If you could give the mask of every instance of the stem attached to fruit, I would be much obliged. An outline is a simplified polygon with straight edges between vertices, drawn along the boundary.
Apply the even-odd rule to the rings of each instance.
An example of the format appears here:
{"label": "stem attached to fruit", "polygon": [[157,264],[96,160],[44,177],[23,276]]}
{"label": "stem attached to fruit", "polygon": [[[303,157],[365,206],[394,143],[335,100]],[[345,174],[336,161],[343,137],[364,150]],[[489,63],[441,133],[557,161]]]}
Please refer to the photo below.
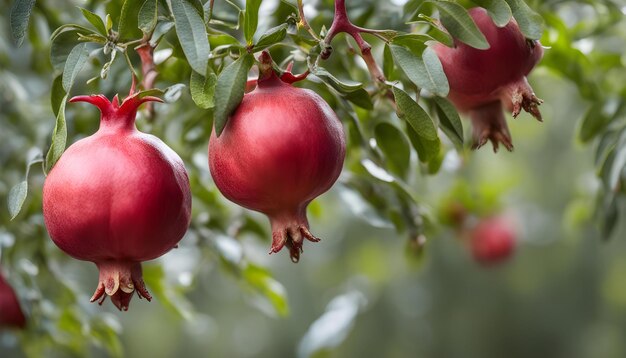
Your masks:
{"label": "stem attached to fruit", "polygon": [[[142,76],[142,87],[145,91],[153,88],[155,80],[158,74],[154,60],[154,47],[148,42],[150,41],[145,41],[143,44],[135,48],[135,49],[141,60]],[[152,103],[148,103],[147,106],[148,113],[148,117],[151,121],[153,119],[155,114],[154,107]]]}
{"label": "stem attached to fruit", "polygon": [[[377,31],[356,26],[349,20],[346,9],[345,0],[335,0],[335,12],[333,21],[329,30],[322,42],[321,41],[322,51],[320,56],[323,60],[329,58],[332,52],[330,44],[333,38],[338,34],[344,32],[354,38],[361,52],[361,56],[365,62],[374,81],[385,82],[386,79],[381,69],[378,65],[371,52],[371,45],[363,39],[361,33],[367,33],[376,35]],[[298,4],[300,16],[300,21],[303,27],[311,33],[314,38],[317,38],[308,25],[305,19],[301,0],[298,0]]]}

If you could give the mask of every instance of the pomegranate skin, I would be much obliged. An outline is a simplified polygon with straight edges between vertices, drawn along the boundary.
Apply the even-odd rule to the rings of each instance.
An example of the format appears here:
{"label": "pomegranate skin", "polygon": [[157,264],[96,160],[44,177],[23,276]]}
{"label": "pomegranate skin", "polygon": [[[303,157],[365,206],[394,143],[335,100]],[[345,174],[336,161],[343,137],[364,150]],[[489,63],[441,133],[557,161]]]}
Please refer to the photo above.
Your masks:
{"label": "pomegranate skin", "polygon": [[473,256],[477,262],[484,264],[495,264],[504,261],[510,257],[514,252],[516,244],[516,234],[513,227],[513,224],[503,217],[492,217],[481,221],[471,232],[470,243]]}
{"label": "pomegranate skin", "polygon": [[96,105],[101,111],[100,129],[94,134],[71,145],[50,172],[45,181],[43,192],[43,210],[45,223],[51,238],[60,249],[75,258],[96,263],[100,272],[99,284],[91,302],[101,298],[101,304],[108,294],[119,310],[126,310],[135,289],[140,297],[151,298],[143,283],[140,262],[160,257],[178,244],[190,224],[191,196],[188,177],[183,163],[179,156],[156,137],[138,131],[135,126],[136,111],[140,104],[159,98],[130,96],[120,106],[116,96],[111,104],[103,95],[73,97],[70,102],[84,101]]}
{"label": "pomegranate skin", "polygon": [[209,167],[216,185],[226,198],[244,207],[266,214],[271,221],[273,241],[270,253],[277,253],[287,244],[293,262],[298,262],[304,238],[315,243],[320,240],[310,233],[305,208],[315,198],[330,189],[340,174],[345,156],[345,144],[343,128],[335,113],[323,99],[310,90],[297,88],[283,82],[272,72],[267,77],[258,81],[258,87],[245,95],[240,105],[231,116],[219,138],[213,130],[209,144]]}
{"label": "pomegranate skin", "polygon": [[17,297],[13,289],[6,281],[0,273],[0,327],[10,327],[22,329],[26,328],[26,319],[21,308]]}
{"label": "pomegranate skin", "polygon": [[[474,48],[455,39],[453,49],[437,43],[434,48],[442,64],[450,85],[449,98],[459,111],[468,113],[472,119],[473,126],[478,127],[474,129],[474,147],[479,148],[491,140],[496,152],[500,142],[509,150],[513,150],[512,140],[503,116],[495,115],[494,108],[499,103],[517,117],[523,108],[538,120],[542,120],[538,106],[543,102],[536,97],[526,78],[543,56],[543,49],[538,41],[525,39],[514,19],[502,28],[497,27],[484,8],[472,8],[468,12],[490,45],[490,49],[482,50]],[[483,118],[483,123],[476,118]]]}

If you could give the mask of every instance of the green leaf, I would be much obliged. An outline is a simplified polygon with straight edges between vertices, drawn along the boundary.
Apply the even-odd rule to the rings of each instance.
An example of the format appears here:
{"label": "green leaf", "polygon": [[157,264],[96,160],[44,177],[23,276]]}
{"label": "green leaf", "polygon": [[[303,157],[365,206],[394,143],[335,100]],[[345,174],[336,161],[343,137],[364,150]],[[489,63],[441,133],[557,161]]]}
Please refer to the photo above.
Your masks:
{"label": "green leaf", "polygon": [[539,14],[534,11],[522,0],[505,0],[511,8],[513,16],[516,20],[522,33],[524,34],[526,38],[536,40],[540,39],[543,32],[544,20]]}
{"label": "green leaf", "polygon": [[424,110],[403,90],[393,86],[392,89],[397,106],[397,113],[399,118],[406,121],[412,131],[407,131],[409,138],[417,151],[421,162],[427,162],[436,157],[439,151],[440,146],[440,142],[438,137],[437,130],[432,120]]}
{"label": "green leaf", "polygon": [[325,69],[321,67],[318,67],[311,73],[316,76],[342,94],[346,94],[357,90],[362,88],[363,86],[361,83],[352,81],[341,81],[335,77]]}
{"label": "green leaf", "polygon": [[247,74],[254,62],[254,58],[250,54],[246,54],[241,57],[229,65],[222,71],[217,79],[215,90],[215,115],[214,122],[217,136],[221,135],[230,115],[239,105],[244,95],[245,86],[247,81]]}
{"label": "green leaf", "polygon": [[203,76],[194,71],[191,73],[190,84],[190,90],[192,98],[198,107],[205,109],[213,108],[215,104],[214,99],[215,89],[217,80],[217,76],[212,72],[206,77]]}
{"label": "green leaf", "polygon": [[512,16],[512,12],[510,7],[505,1],[499,0],[472,0],[472,2],[487,10],[490,16],[494,22],[498,27],[504,27],[509,23]]}
{"label": "green leaf", "polygon": [[27,196],[28,184],[26,180],[24,180],[13,187],[10,191],[8,197],[8,207],[10,216],[10,220],[13,220],[19,213]]}
{"label": "green leaf", "polygon": [[146,0],[142,6],[139,11],[138,18],[138,27],[144,34],[148,35],[152,33],[156,27],[158,14],[157,0]]}
{"label": "green leaf", "polygon": [[445,97],[449,91],[449,85],[441,64],[437,56],[432,49],[426,48],[420,56],[415,54],[404,47],[391,44],[390,49],[396,64],[400,67],[410,80],[420,88],[425,89],[438,96]]}
{"label": "green leaf", "polygon": [[30,16],[36,0],[15,0],[11,9],[10,14],[10,19],[11,33],[14,40],[16,46],[20,47],[26,34],[28,27]]}
{"label": "green leaf", "polygon": [[415,53],[422,53],[427,46],[424,42],[434,40],[432,37],[426,34],[403,34],[405,35],[400,35],[394,38],[391,42],[393,44],[400,45],[406,47]]}
{"label": "green leaf", "polygon": [[99,16],[92,12],[88,10],[81,7],[79,7],[85,19],[91,23],[98,32],[102,35],[106,37],[108,35],[107,32],[105,24],[101,18]]}
{"label": "green leaf", "polygon": [[50,55],[50,59],[55,71],[62,72],[64,69],[65,63],[70,53],[75,46],[80,43],[79,39],[79,35],[83,35],[93,33],[93,31],[80,25],[68,24],[60,27],[51,35]]}
{"label": "green leaf", "polygon": [[8,197],[8,207],[10,216],[10,220],[12,220],[19,214],[27,196],[28,188],[28,180],[30,169],[30,167],[34,164],[43,162],[43,157],[41,152],[38,148],[34,148],[36,149],[30,151],[26,166],[25,180],[15,185],[10,191]]}
{"label": "green leaf", "polygon": [[407,173],[408,173],[410,158],[410,145],[404,134],[392,124],[384,122],[381,122],[375,126],[374,134],[377,145],[385,155],[390,170],[406,180]]}
{"label": "green leaf", "polygon": [[66,94],[66,92],[63,87],[63,83],[62,80],[63,76],[59,75],[54,79],[51,90],[51,104],[55,117],[58,115],[59,109],[64,98]]}
{"label": "green leaf", "polygon": [[259,266],[249,263],[243,271],[243,277],[246,282],[266,299],[268,300],[278,315],[283,317],[289,315],[289,308],[287,298],[287,293],[284,287],[277,281],[273,278],[268,270]]}
{"label": "green leaf", "polygon": [[486,39],[467,12],[467,10],[460,5],[456,3],[448,1],[428,1],[435,5],[440,11],[440,19],[443,25],[453,37],[463,42],[472,47],[479,49],[488,49],[490,46]]}
{"label": "green leaf", "polygon": [[59,160],[65,149],[67,138],[67,130],[65,118],[65,108],[68,96],[67,93],[63,98],[56,118],[56,122],[52,137],[51,146],[46,156],[45,165],[45,170],[48,174],[58,160]]}
{"label": "green leaf", "polygon": [[283,40],[286,37],[288,25],[286,24],[281,24],[281,25],[274,27],[270,29],[261,36],[257,42],[254,47],[253,52],[256,52],[264,49]]}
{"label": "green leaf", "polygon": [[86,62],[89,56],[89,53],[84,42],[75,46],[72,50],[67,58],[64,68],[62,82],[63,88],[68,94],[72,86],[76,77]]}
{"label": "green leaf", "polygon": [[436,111],[438,115],[440,127],[457,148],[462,149],[464,142],[463,129],[461,120],[457,111],[453,105],[449,101],[444,98],[436,97],[432,100],[434,100],[436,107]]}
{"label": "green leaf", "polygon": [[622,176],[623,171],[626,166],[626,136],[622,135],[619,142],[617,144],[613,159],[611,163],[610,170],[608,174],[607,182],[611,190],[619,191],[619,183]]}
{"label": "green leaf", "polygon": [[246,0],[246,6],[244,16],[244,36],[248,45],[252,44],[253,37],[256,31],[258,24],[258,13],[262,0]]}
{"label": "green leaf", "polygon": [[354,91],[350,92],[342,96],[345,97],[344,98],[360,107],[368,110],[372,110],[374,106],[371,98],[368,92],[365,89],[361,88]]}
{"label": "green leaf", "polygon": [[170,311],[178,315],[183,319],[190,320],[194,315],[193,308],[185,298],[183,294],[177,291],[175,286],[166,283],[166,273],[161,265],[150,264],[143,265],[143,278],[147,287],[148,287],[153,296]]}
{"label": "green leaf", "polygon": [[612,116],[608,116],[604,113],[603,108],[605,105],[605,101],[599,101],[594,103],[586,112],[582,120],[578,134],[579,139],[584,143],[587,143],[597,135],[611,122]]}
{"label": "green leaf", "polygon": [[392,77],[394,69],[394,63],[392,54],[388,44],[385,44],[383,54],[383,73],[386,78],[389,79]]}
{"label": "green leaf", "polygon": [[176,32],[185,55],[192,69],[200,74],[205,75],[207,67],[210,50],[205,23],[195,7],[190,0],[176,0],[170,2],[176,28]]}
{"label": "green leaf", "polygon": [[139,31],[138,20],[138,16],[141,6],[141,0],[124,0],[119,21],[118,30],[119,39],[124,40],[129,40],[137,38],[141,36],[141,32]]}

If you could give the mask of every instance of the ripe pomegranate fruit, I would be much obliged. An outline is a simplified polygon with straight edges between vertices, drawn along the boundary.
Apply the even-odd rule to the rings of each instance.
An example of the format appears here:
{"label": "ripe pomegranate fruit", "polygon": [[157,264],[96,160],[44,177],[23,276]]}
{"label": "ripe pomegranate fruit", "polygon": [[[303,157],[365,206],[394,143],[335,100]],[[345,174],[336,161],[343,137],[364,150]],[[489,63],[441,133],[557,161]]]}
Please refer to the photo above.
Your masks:
{"label": "ripe pomegranate fruit", "polygon": [[0,326],[7,327],[13,327],[23,329],[26,325],[26,319],[22,311],[15,293],[12,287],[5,281],[4,277],[0,273]]}
{"label": "ripe pomegranate fruit", "polygon": [[99,270],[99,283],[91,302],[100,299],[100,305],[108,295],[119,310],[126,310],[134,292],[150,301],[151,297],[146,288],[142,278],[141,262],[157,258],[176,246],[183,236],[190,224],[191,196],[187,173],[180,157],[157,137],[138,131],[135,126],[137,108],[144,102],[161,100],[154,97],[141,97],[134,93],[120,104],[116,95],[111,103],[104,95],[79,96],[71,98],[70,102],[88,102],[98,107],[101,113],[100,128],[96,133],[71,145],[50,172],[45,181],[43,191],[43,210],[46,227],[52,239],[59,248],[74,258],[94,262]]}
{"label": "ripe pomegranate fruit", "polygon": [[298,262],[304,239],[314,242],[320,241],[310,233],[306,213],[307,205],[315,198],[328,190],[340,175],[345,155],[345,143],[342,125],[330,106],[317,94],[309,90],[294,87],[278,78],[271,68],[271,59],[265,51],[260,58],[260,74],[257,88],[244,95],[242,102],[232,114],[220,136],[213,131],[209,144],[209,164],[211,173],[217,187],[228,199],[247,208],[266,214],[270,219],[273,239],[270,254],[278,252],[286,245],[289,249],[292,262]]}
{"label": "ripe pomegranate fruit", "polygon": [[514,18],[503,28],[497,27],[484,8],[472,8],[468,12],[489,43],[490,48],[485,50],[476,49],[457,40],[454,41],[454,47],[450,48],[438,43],[434,48],[442,64],[450,85],[449,98],[459,111],[468,113],[472,122],[475,148],[480,148],[489,140],[493,143],[494,151],[498,151],[498,144],[502,143],[510,152],[514,149],[503,111],[503,106],[512,113],[513,117],[517,117],[522,109],[533,115],[537,120],[543,121],[538,107],[543,101],[536,97],[526,78],[543,55],[543,49],[538,41],[528,40],[523,36]]}
{"label": "ripe pomegranate fruit", "polygon": [[513,225],[510,221],[503,217],[498,216],[482,220],[470,233],[470,244],[473,257],[479,262],[485,264],[491,264],[501,262],[505,260],[513,254],[516,243],[516,234]]}

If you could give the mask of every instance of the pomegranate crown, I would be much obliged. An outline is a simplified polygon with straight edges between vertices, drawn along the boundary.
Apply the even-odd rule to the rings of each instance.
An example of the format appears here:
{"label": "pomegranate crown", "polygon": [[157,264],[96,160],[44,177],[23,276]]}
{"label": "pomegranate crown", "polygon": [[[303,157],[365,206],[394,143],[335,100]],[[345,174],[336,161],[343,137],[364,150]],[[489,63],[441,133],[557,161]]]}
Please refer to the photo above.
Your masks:
{"label": "pomegranate crown", "polygon": [[108,118],[126,118],[130,117],[133,121],[138,108],[141,104],[152,101],[157,102],[163,102],[163,100],[157,97],[146,95],[146,92],[140,92],[136,90],[136,81],[134,77],[133,78],[130,91],[128,96],[120,103],[117,93],[111,102],[104,94],[90,95],[83,95],[72,97],[68,102],[87,102],[99,108],[103,119]]}

